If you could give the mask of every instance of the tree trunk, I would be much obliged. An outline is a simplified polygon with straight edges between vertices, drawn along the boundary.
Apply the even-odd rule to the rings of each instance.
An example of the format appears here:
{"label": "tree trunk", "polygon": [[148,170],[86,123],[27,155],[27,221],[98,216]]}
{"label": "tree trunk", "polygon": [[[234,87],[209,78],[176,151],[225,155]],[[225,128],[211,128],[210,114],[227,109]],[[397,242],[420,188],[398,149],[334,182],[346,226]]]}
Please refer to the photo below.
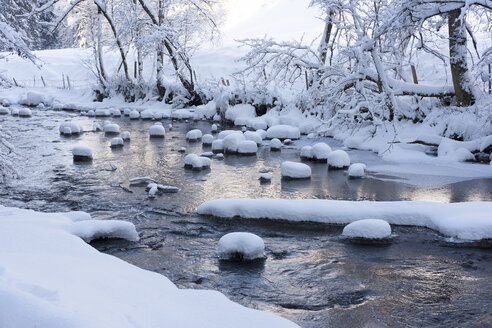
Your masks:
{"label": "tree trunk", "polygon": [[326,17],[325,26],[322,39],[319,48],[319,54],[321,61],[321,65],[325,65],[326,62],[328,46],[330,41],[333,24],[332,18],[334,14],[331,10]]}
{"label": "tree trunk", "polygon": [[458,106],[465,107],[473,105],[475,100],[471,89],[471,85],[467,63],[466,52],[467,54],[466,39],[466,33],[464,21],[461,17],[460,19],[461,9],[456,9],[448,13],[449,42],[450,64],[451,72]]}
{"label": "tree trunk", "polygon": [[102,52],[103,51],[102,46],[102,12],[100,8],[98,8],[97,23],[97,57],[99,66],[99,70],[98,70],[101,76],[101,78],[100,76],[101,81],[107,81],[106,73],[104,68]]}

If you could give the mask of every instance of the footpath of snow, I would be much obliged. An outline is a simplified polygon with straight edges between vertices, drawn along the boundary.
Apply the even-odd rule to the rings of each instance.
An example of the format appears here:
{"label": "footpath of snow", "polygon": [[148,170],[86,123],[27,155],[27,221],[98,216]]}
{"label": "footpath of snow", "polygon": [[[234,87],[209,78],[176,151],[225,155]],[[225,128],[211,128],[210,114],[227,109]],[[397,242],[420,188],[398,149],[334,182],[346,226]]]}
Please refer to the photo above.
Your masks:
{"label": "footpath of snow", "polygon": [[141,269],[110,255],[102,254],[83,241],[79,236],[87,240],[103,236],[126,237],[132,241],[138,238],[133,225],[127,222],[91,220],[89,215],[81,212],[69,213],[43,213],[1,206],[0,211],[0,326],[5,328],[16,327],[129,327],[171,327],[176,328],[207,327],[299,327],[293,323],[273,314],[246,308],[229,300],[222,294],[216,291],[179,289],[163,275]]}
{"label": "footpath of snow", "polygon": [[278,199],[219,199],[206,202],[200,205],[197,210],[199,214],[208,215],[225,218],[239,217],[249,219],[265,219],[284,220],[300,222],[308,221],[335,224],[345,224],[364,219],[379,219],[384,220],[390,224],[428,227],[448,236],[466,240],[478,240],[492,238],[492,202],[479,202],[449,203],[402,201],[388,202],[358,201],[325,200],[309,199],[296,200]]}

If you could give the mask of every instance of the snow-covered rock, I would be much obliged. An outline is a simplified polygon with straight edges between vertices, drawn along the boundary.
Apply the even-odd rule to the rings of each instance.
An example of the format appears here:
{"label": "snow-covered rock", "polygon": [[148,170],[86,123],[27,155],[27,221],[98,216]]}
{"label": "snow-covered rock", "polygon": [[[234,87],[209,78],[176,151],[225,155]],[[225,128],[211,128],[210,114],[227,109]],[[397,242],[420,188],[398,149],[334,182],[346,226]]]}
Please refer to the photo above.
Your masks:
{"label": "snow-covered rock", "polygon": [[391,237],[391,228],[389,223],[383,220],[377,219],[366,219],[353,222],[344,227],[342,234],[343,236],[351,238],[374,239],[385,239]]}
{"label": "snow-covered rock", "polygon": [[246,140],[250,140],[255,142],[258,146],[259,145],[261,144],[263,139],[260,133],[255,132],[251,131],[246,131],[244,134]]}
{"label": "snow-covered rock", "polygon": [[365,172],[366,165],[362,163],[354,163],[349,166],[348,173],[349,177],[357,178],[360,177],[364,176]]}
{"label": "snow-covered rock", "polygon": [[25,95],[25,96],[20,99],[19,104],[21,105],[34,107],[40,105],[44,100],[44,96],[41,94],[36,92],[30,91]]}
{"label": "snow-covered rock", "polygon": [[80,134],[82,131],[82,127],[76,123],[75,122],[71,122],[67,121],[69,122],[64,122],[60,124],[59,128],[59,132],[62,134],[66,135],[75,134]]}
{"label": "snow-covered rock", "polygon": [[27,108],[24,107],[19,109],[19,114],[17,114],[21,117],[32,117],[32,111],[28,108]]}
{"label": "snow-covered rock", "polygon": [[128,131],[124,131],[123,133],[122,131],[121,138],[125,141],[129,141],[131,138],[131,133]]}
{"label": "snow-covered rock", "polygon": [[188,131],[186,135],[186,139],[189,141],[199,141],[202,137],[202,131],[198,129],[194,129],[189,131]]}
{"label": "snow-covered rock", "polygon": [[153,198],[154,197],[159,193],[176,193],[180,190],[177,187],[164,185],[155,183],[156,182],[152,182],[147,185],[146,190],[148,190],[149,197]]}
{"label": "snow-covered rock", "polygon": [[109,124],[105,124],[104,127],[104,132],[107,134],[116,134],[120,133],[120,128],[118,124],[115,124],[111,123]]}
{"label": "snow-covered rock", "polygon": [[246,232],[232,232],[234,233],[229,233],[220,238],[218,245],[218,250],[220,259],[225,260],[238,260],[240,261],[245,260],[249,261],[257,259],[261,259],[265,258],[265,254],[264,250],[265,246],[262,238],[254,234]]}
{"label": "snow-covered rock", "polygon": [[221,152],[224,150],[223,144],[223,140],[219,139],[217,139],[212,142],[212,152],[216,153]]}
{"label": "snow-covered rock", "polygon": [[165,135],[165,128],[161,125],[163,124],[156,123],[149,128],[149,133],[150,137],[157,138],[163,138]]}
{"label": "snow-covered rock", "polygon": [[224,158],[224,154],[222,153],[217,153],[215,158],[219,160],[225,159]]}
{"label": "snow-covered rock", "polygon": [[11,112],[12,116],[18,116],[19,114],[19,108],[15,107],[11,109]]}
{"label": "snow-covered rock", "polygon": [[267,131],[266,139],[271,139],[276,138],[281,139],[290,139],[294,140],[300,138],[300,131],[298,127],[296,127],[288,125],[278,125],[270,127]]}
{"label": "snow-covered rock", "polygon": [[182,120],[190,119],[194,117],[194,113],[187,109],[182,108],[184,109],[179,109],[175,110],[171,113],[171,117],[174,119],[184,119]]}
{"label": "snow-covered rock", "polygon": [[95,115],[95,111],[94,110],[91,110],[87,111],[87,116],[92,117],[96,116]]}
{"label": "snow-covered rock", "polygon": [[123,111],[123,115],[125,116],[129,116],[132,110],[129,108],[125,108]]}
{"label": "snow-covered rock", "polygon": [[292,179],[303,179],[310,178],[311,176],[311,169],[308,165],[301,163],[294,162],[288,161],[286,161],[281,163],[281,174],[283,178]]}
{"label": "snow-covered rock", "polygon": [[93,122],[93,132],[97,132],[102,131],[102,128],[99,123],[95,122],[94,124]]}
{"label": "snow-covered rock", "polygon": [[205,134],[204,136],[203,134],[202,140],[202,144],[205,146],[209,146],[213,143],[214,139],[212,135],[210,134]]}
{"label": "snow-covered rock", "polygon": [[272,178],[272,175],[269,173],[262,173],[260,176],[259,180],[262,182],[270,182]]}
{"label": "snow-covered rock", "polygon": [[140,118],[144,120],[149,120],[153,119],[153,112],[151,110],[147,109],[145,110],[143,110],[140,114]]}
{"label": "snow-covered rock", "polygon": [[260,136],[262,140],[266,138],[267,134],[267,132],[263,129],[258,129],[255,131],[259,136],[260,134]]}
{"label": "snow-covered rock", "polygon": [[178,152],[183,153],[185,153],[187,149],[185,148],[187,147],[180,147],[182,148],[178,149]]}
{"label": "snow-covered rock", "polygon": [[207,168],[209,168],[211,164],[211,162],[210,158],[205,157],[201,157],[195,154],[189,154],[185,156],[184,160],[184,164],[185,168],[191,168],[195,170],[199,170]]}
{"label": "snow-covered rock", "polygon": [[114,137],[116,138],[112,138],[110,142],[110,147],[113,148],[120,148],[124,146],[124,142],[122,138],[118,137]]}
{"label": "snow-covered rock", "polygon": [[275,138],[271,140],[270,141],[270,149],[273,151],[277,151],[281,150],[282,144],[282,143],[279,139]]}
{"label": "snow-covered rock", "polygon": [[121,111],[119,109],[113,108],[109,110],[111,111],[110,112],[111,116],[116,117],[120,117],[121,115]]}
{"label": "snow-covered rock", "polygon": [[95,112],[95,116],[98,117],[108,117],[112,114],[111,113],[108,109],[96,109]]}
{"label": "snow-covered rock", "polygon": [[0,107],[0,115],[6,115],[10,114],[10,110],[8,108],[1,106]]}
{"label": "snow-covered rock", "polygon": [[214,133],[216,133],[218,131],[218,127],[217,124],[212,124],[211,128],[211,132]]}
{"label": "snow-covered rock", "polygon": [[341,150],[336,150],[329,153],[327,161],[329,168],[336,169],[340,169],[348,167],[350,164],[350,159],[348,155],[345,151]]}
{"label": "snow-covered rock", "polygon": [[307,146],[303,146],[300,151],[300,155],[301,159],[305,160],[309,160],[313,159],[312,146],[306,145]]}
{"label": "snow-covered rock", "polygon": [[135,120],[140,118],[140,112],[139,112],[136,110],[132,110],[129,115],[130,119]]}
{"label": "snow-covered rock", "polygon": [[480,144],[480,151],[483,152],[492,153],[492,135],[488,135],[490,136],[485,137]]}
{"label": "snow-covered rock", "polygon": [[211,158],[214,156],[214,153],[209,151],[210,152],[205,152],[201,154],[202,157],[206,157]]}
{"label": "snow-covered rock", "polygon": [[75,146],[72,151],[74,161],[81,161],[92,160],[93,158],[92,150],[88,147],[78,145],[80,146]]}
{"label": "snow-covered rock", "polygon": [[249,140],[246,140],[242,141],[238,144],[237,149],[238,154],[243,155],[256,155],[258,148],[256,142]]}
{"label": "snow-covered rock", "polygon": [[235,133],[230,134],[226,136],[223,140],[223,146],[225,151],[229,153],[237,153],[239,144],[246,139],[243,133],[239,131],[235,131]]}
{"label": "snow-covered rock", "polygon": [[224,130],[220,132],[219,133],[217,137],[219,139],[223,139],[229,135],[232,134],[237,133],[241,133],[240,131],[234,130]]}
{"label": "snow-covered rock", "polygon": [[284,145],[288,145],[292,144],[292,140],[290,139],[285,139],[283,142]]}
{"label": "snow-covered rock", "polygon": [[323,142],[319,142],[321,143],[316,143],[312,148],[312,155],[313,159],[319,162],[326,162],[330,153],[332,152],[331,147],[327,144]]}

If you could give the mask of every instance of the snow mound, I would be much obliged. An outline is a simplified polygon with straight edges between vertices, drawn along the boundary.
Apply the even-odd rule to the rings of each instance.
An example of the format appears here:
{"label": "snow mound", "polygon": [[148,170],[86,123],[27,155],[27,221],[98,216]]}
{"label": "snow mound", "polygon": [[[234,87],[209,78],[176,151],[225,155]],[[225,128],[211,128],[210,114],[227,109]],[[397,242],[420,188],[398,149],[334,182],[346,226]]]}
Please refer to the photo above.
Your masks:
{"label": "snow mound", "polygon": [[96,109],[95,112],[95,116],[98,117],[109,117],[111,114],[109,110],[107,109]]}
{"label": "snow mound", "polygon": [[292,144],[292,140],[290,139],[285,139],[283,142],[284,145],[288,145]]}
{"label": "snow mound", "polygon": [[327,144],[323,142],[319,142],[321,143],[316,143],[312,148],[312,155],[314,160],[321,162],[326,162],[330,153],[332,152],[331,147]]}
{"label": "snow mound", "polygon": [[17,114],[21,117],[32,117],[32,111],[28,108],[22,107],[24,108],[19,109],[19,114]]}
{"label": "snow mound", "polygon": [[59,128],[59,132],[62,134],[67,135],[76,134],[80,134],[82,131],[82,127],[79,125],[73,122],[64,122],[60,124]]}
{"label": "snow mound", "polygon": [[10,114],[10,110],[8,108],[1,106],[0,107],[0,115],[6,115]]}
{"label": "snow mound", "polygon": [[218,131],[218,127],[217,124],[212,124],[211,128],[211,132],[214,133]]}
{"label": "snow mound", "polygon": [[255,118],[256,114],[255,108],[249,104],[237,104],[239,105],[229,106],[225,114],[225,119],[232,121],[235,125],[239,126],[241,125],[245,125],[250,118]]}
{"label": "snow mound", "polygon": [[351,223],[344,227],[342,234],[343,236],[353,238],[376,239],[383,239],[391,237],[391,229],[390,225],[386,221],[378,219],[367,219],[355,221]]}
{"label": "snow mound", "polygon": [[300,137],[300,131],[298,127],[296,127],[288,125],[278,125],[270,127],[267,131],[266,139],[271,139],[276,138],[281,139],[299,139]]}
{"label": "snow mound", "polygon": [[262,140],[266,138],[267,134],[267,132],[263,129],[258,129],[255,131],[259,136],[260,134],[260,136]]}
{"label": "snow mound", "polygon": [[151,110],[147,109],[145,110],[143,110],[140,114],[140,118],[144,120],[149,120],[153,119],[153,112]]}
{"label": "snow mound", "polygon": [[171,115],[172,118],[175,119],[189,119],[194,117],[194,113],[186,109],[178,109],[174,111],[173,111]]}
{"label": "snow mound", "polygon": [[260,133],[255,132],[251,131],[246,131],[244,134],[246,140],[250,140],[255,142],[258,146],[259,145],[261,144],[263,139]]}
{"label": "snow mound", "polygon": [[204,136],[203,134],[202,140],[202,144],[206,146],[210,146],[213,143],[214,139],[212,135],[210,134],[205,134]]}
{"label": "snow mound", "polygon": [[353,177],[355,178],[364,176],[366,167],[366,165],[362,163],[354,163],[349,166],[348,173],[349,177]]}
{"label": "snow mound", "polygon": [[87,116],[92,117],[96,116],[95,115],[95,111],[94,110],[91,110],[87,111]]}
{"label": "snow mound", "polygon": [[282,144],[282,143],[279,139],[275,138],[271,140],[270,141],[270,149],[273,151],[277,151],[281,150]]}
{"label": "snow mound", "polygon": [[300,151],[300,155],[301,159],[308,160],[309,160],[313,159],[313,155],[312,151],[313,147],[308,145],[304,146],[303,146]]}
{"label": "snow mound", "polygon": [[205,169],[210,167],[211,163],[211,162],[210,158],[205,157],[201,157],[195,154],[189,154],[185,156],[184,160],[184,164],[185,168],[191,168],[195,170],[200,170]]}
{"label": "snow mound", "polygon": [[124,146],[124,142],[122,138],[118,137],[114,137],[116,138],[112,138],[110,142],[110,147],[113,148],[119,148]]}
{"label": "snow mound", "polygon": [[242,141],[238,144],[237,149],[238,154],[243,155],[256,155],[258,148],[256,142],[249,140],[246,140]]}
{"label": "snow mound", "polygon": [[120,117],[121,115],[121,111],[119,109],[113,108],[109,110],[111,111],[110,112],[111,116],[116,117]]}
{"label": "snow mound", "polygon": [[104,132],[107,134],[118,134],[120,132],[120,128],[118,124],[115,124],[111,123],[109,124],[105,124],[104,127]]}
{"label": "snow mound", "polygon": [[102,129],[100,125],[96,122],[94,123],[93,124],[93,132],[103,131],[102,130]]}
{"label": "snow mound", "polygon": [[311,176],[311,169],[308,165],[301,163],[286,161],[281,163],[281,174],[283,178],[292,179],[301,179],[310,178]]}
{"label": "snow mound", "polygon": [[131,133],[128,131],[124,131],[123,133],[122,131],[121,138],[125,141],[129,141],[131,138]]}
{"label": "snow mound", "polygon": [[88,242],[99,239],[112,238],[116,238],[125,239],[131,241],[135,241],[139,240],[138,234],[133,224],[129,222],[114,220],[85,220],[79,221],[70,229],[71,233],[79,237],[85,241]]}
{"label": "snow mound", "polygon": [[223,140],[219,139],[217,139],[212,142],[212,152],[216,153],[221,152],[224,150],[223,144]]}
{"label": "snow mound", "polygon": [[44,100],[44,96],[41,94],[36,92],[30,91],[31,92],[27,92],[27,94],[19,100],[19,104],[21,105],[34,107],[40,105]]}
{"label": "snow mound", "polygon": [[135,120],[140,118],[140,113],[136,110],[132,110],[129,115],[130,119]]}
{"label": "snow mound", "polygon": [[223,146],[225,151],[229,153],[237,153],[239,144],[246,139],[243,133],[239,131],[235,131],[235,132],[228,135],[223,139]]}
{"label": "snow mound", "polygon": [[92,160],[93,156],[92,154],[92,150],[88,147],[84,146],[76,146],[72,149],[73,159],[76,161],[81,160],[79,161],[88,160]]}
{"label": "snow mound", "polygon": [[328,154],[327,162],[329,167],[329,168],[340,169],[347,167],[350,165],[350,159],[348,155],[345,151],[341,150],[335,150]]}
{"label": "snow mound", "polygon": [[232,232],[234,233],[229,233],[220,238],[218,245],[218,250],[220,259],[225,260],[252,260],[265,258],[265,254],[264,250],[265,246],[262,238],[254,234],[245,232]]}
{"label": "snow mound", "polygon": [[165,135],[165,128],[161,125],[163,124],[156,123],[149,128],[149,133],[150,137],[154,137],[163,138]]}
{"label": "snow mound", "polygon": [[186,139],[189,141],[197,141],[201,139],[202,137],[202,131],[198,129],[195,129],[188,131],[186,135]]}
{"label": "snow mound", "polygon": [[262,173],[260,176],[259,180],[262,182],[270,182],[272,178],[272,175],[268,173]]}
{"label": "snow mound", "polygon": [[346,139],[345,139],[343,143],[344,146],[351,149],[360,149],[364,148],[362,146],[364,142],[364,138],[358,137],[350,137]]}
{"label": "snow mound", "polygon": [[471,153],[470,149],[464,147],[470,146],[470,143],[461,142],[446,138],[442,138],[440,143],[438,147],[438,157],[450,161],[463,162],[469,160],[475,160],[475,156]]}
{"label": "snow mound", "polygon": [[214,153],[212,152],[205,152],[201,154],[202,157],[206,157],[210,158],[214,156]]}
{"label": "snow mound", "polygon": [[232,134],[240,132],[236,130],[225,130],[220,132],[219,133],[217,137],[219,139],[223,139],[229,135]]}

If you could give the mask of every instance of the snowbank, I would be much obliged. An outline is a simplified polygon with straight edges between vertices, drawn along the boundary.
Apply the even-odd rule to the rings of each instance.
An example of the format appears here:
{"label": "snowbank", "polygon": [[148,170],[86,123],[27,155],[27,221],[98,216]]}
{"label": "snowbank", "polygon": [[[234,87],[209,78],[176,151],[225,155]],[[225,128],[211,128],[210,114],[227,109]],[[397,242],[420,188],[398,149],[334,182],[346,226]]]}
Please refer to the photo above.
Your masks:
{"label": "snowbank", "polygon": [[301,179],[310,178],[311,176],[311,169],[308,165],[301,163],[286,161],[281,163],[281,174],[283,178],[294,179]]}
{"label": "snowbank", "polygon": [[[119,229],[107,229],[107,222],[121,222],[111,221],[84,220],[77,222],[65,214],[43,213],[0,206],[0,327],[16,327],[169,327],[178,328],[201,327],[205,328],[228,327],[244,328],[249,327],[265,328],[298,327],[294,323],[272,314],[246,308],[229,300],[219,292],[203,290],[180,290],[165,276],[138,268],[113,256],[102,254],[81,240],[76,234],[86,230],[92,221],[94,230],[100,233],[111,230],[117,237]],[[128,235],[133,240],[138,238],[132,224],[126,222]]]}
{"label": "snowbank", "polygon": [[326,223],[346,224],[362,219],[382,219],[390,224],[420,226],[435,230],[445,235],[466,240],[492,239],[492,202],[439,203],[435,202],[420,202],[406,201],[384,202],[362,201],[321,200],[313,199],[296,200],[278,199],[223,199],[206,202],[198,207],[198,213],[208,215],[227,218],[238,216],[244,218],[255,219],[259,218],[295,221],[299,222],[306,221]]}
{"label": "snowbank", "polygon": [[262,238],[254,234],[246,232],[232,232],[234,233],[229,233],[220,238],[218,245],[218,250],[220,259],[225,260],[253,260],[263,258],[265,257],[264,250],[265,246]]}
{"label": "snowbank", "polygon": [[386,221],[378,219],[367,219],[355,221],[351,223],[344,227],[342,234],[343,236],[353,238],[376,239],[380,239],[389,238],[391,235],[391,227]]}

